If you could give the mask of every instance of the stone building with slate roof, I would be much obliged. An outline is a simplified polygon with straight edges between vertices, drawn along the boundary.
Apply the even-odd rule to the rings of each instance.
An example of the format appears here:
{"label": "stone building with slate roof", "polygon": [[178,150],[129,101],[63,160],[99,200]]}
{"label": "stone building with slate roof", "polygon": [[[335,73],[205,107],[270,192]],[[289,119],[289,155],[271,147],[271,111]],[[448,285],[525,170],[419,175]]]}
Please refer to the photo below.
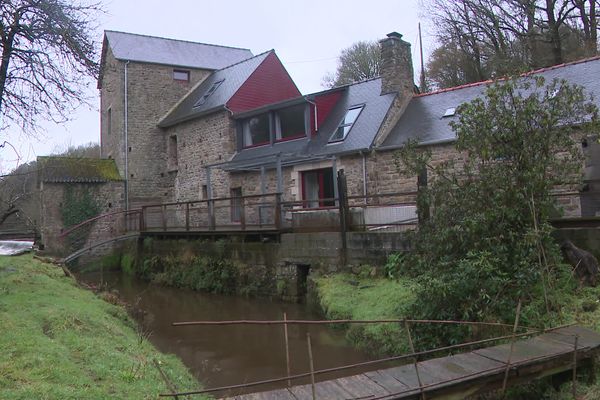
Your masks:
{"label": "stone building with slate roof", "polygon": [[[416,189],[416,178],[403,178],[396,169],[393,152],[411,138],[432,149],[434,160],[441,161],[459,157],[452,144],[455,139],[448,123],[455,118],[453,110],[462,103],[483,95],[487,82],[419,95],[414,84],[410,45],[395,31],[380,41],[383,63],[380,77],[308,95],[301,95],[275,53],[270,51],[254,56],[248,50],[107,31],[105,35],[99,86],[101,93],[101,128],[102,157],[114,159],[126,186],[125,202],[131,208],[144,204],[280,192],[286,201],[303,201],[303,208],[317,208],[331,204],[318,199],[337,197],[334,178],[338,170],[344,169],[348,180],[348,195],[371,195]],[[600,59],[594,58],[534,72],[548,79],[561,78],[583,87],[599,101],[600,87],[596,78],[600,72]],[[591,160],[585,174],[590,181],[599,177]],[[586,151],[591,154],[598,153],[593,143]]]}
{"label": "stone building with slate roof", "polygon": [[[40,241],[50,253],[62,253],[65,242],[60,236],[66,226],[65,216],[69,211],[86,213],[86,210],[68,210],[80,207],[89,207],[88,201],[81,203],[81,199],[89,199],[98,215],[124,208],[124,182],[117,168],[115,161],[111,159],[76,158],[68,157],[37,157],[38,183],[40,199]],[[93,237],[99,237],[110,232],[103,232],[106,227],[97,224],[89,234]]]}

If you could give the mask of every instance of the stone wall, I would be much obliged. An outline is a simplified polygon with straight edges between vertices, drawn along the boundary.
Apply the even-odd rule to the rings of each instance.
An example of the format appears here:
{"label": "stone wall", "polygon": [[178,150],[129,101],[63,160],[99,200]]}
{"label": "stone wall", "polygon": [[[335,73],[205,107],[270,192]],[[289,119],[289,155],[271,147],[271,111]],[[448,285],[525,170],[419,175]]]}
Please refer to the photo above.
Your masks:
{"label": "stone wall", "polygon": [[[102,157],[110,157],[115,159],[121,175],[125,178],[125,170],[124,151],[128,152],[128,178],[130,203],[133,205],[171,200],[173,193],[173,182],[167,171],[167,154],[168,138],[157,125],[161,118],[196,84],[210,74],[208,70],[175,67],[177,69],[190,70],[190,81],[173,80],[173,66],[134,62],[127,62],[128,149],[125,149],[124,127],[125,81],[125,70],[126,62],[115,59],[108,48],[105,64],[101,91],[101,129]],[[108,133],[108,114],[111,109],[111,134]]]}
{"label": "stone wall", "polygon": [[207,240],[163,240],[155,238],[145,240],[133,250],[124,250],[137,252],[136,258],[138,263],[156,256],[169,260],[177,259],[182,263],[188,263],[195,257],[202,256],[225,257],[234,264],[238,274],[238,293],[278,297],[288,300],[296,300],[303,295],[302,290],[308,273],[327,273],[352,270],[354,267],[367,265],[380,269],[390,253],[409,251],[409,246],[405,235],[400,233],[348,233],[348,247],[345,259],[342,252],[341,237],[339,233],[312,233],[298,234],[282,234],[280,242],[248,242],[239,237],[230,237],[226,240],[215,241]]}
{"label": "stone wall", "polygon": [[71,189],[76,196],[84,192],[90,194],[99,208],[101,214],[123,209],[124,205],[124,182],[109,182],[105,183],[42,183],[40,189],[41,221],[40,228],[41,242],[44,246],[44,250],[50,254],[65,255],[70,251],[77,250],[87,244],[114,236],[114,230],[119,228],[112,219],[101,220],[85,230],[85,235],[80,232],[76,233],[70,238],[60,238],[61,233],[65,230],[62,212],[65,202],[66,191]]}
{"label": "stone wall", "polygon": [[[183,201],[203,199],[201,186],[207,183],[205,166],[216,163],[227,161],[233,154],[235,150],[235,124],[226,111],[222,111],[197,119],[179,124],[165,130],[164,137],[177,136],[177,168],[172,168],[169,174],[174,176],[174,200]],[[229,180],[226,173],[218,168],[211,168],[211,181],[213,197],[229,197]]]}

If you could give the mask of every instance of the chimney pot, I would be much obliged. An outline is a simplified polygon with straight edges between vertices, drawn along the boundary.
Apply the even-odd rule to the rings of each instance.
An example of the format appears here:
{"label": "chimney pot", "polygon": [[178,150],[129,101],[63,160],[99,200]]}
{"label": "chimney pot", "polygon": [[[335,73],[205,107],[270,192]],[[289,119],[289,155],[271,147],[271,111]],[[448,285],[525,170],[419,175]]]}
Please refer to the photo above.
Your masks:
{"label": "chimney pot", "polygon": [[387,36],[389,38],[395,38],[400,39],[404,36],[403,35],[399,33],[394,31],[395,32],[388,33]]}

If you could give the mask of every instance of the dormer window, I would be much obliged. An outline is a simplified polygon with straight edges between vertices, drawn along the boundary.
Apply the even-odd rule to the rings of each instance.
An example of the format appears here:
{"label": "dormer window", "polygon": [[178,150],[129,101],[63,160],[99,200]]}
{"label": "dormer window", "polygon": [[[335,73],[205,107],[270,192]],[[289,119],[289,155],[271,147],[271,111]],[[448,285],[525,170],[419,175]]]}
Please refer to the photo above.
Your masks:
{"label": "dormer window", "polygon": [[241,148],[251,147],[289,140],[297,139],[305,137],[307,129],[306,124],[306,120],[308,116],[308,109],[306,103],[303,103],[292,106],[262,113],[242,120],[239,126],[241,127]]}
{"label": "dormer window", "polygon": [[204,93],[204,94],[194,105],[193,107],[198,107],[204,104],[213,93],[217,90],[219,86],[223,83],[224,79],[212,83],[214,84]]}
{"label": "dormer window", "polygon": [[243,122],[243,147],[248,147],[266,144],[270,142],[269,114],[263,114],[249,118]]}
{"label": "dormer window", "polygon": [[173,80],[180,81],[189,82],[190,78],[190,71],[188,70],[174,69],[173,72]]}
{"label": "dormer window", "polygon": [[328,142],[334,142],[343,141],[351,130],[353,125],[358,117],[364,106],[362,105],[349,108],[344,118]]}
{"label": "dormer window", "polygon": [[275,123],[276,127],[275,138],[278,141],[288,140],[305,136],[305,111],[306,107],[305,104],[298,105],[275,111]]}

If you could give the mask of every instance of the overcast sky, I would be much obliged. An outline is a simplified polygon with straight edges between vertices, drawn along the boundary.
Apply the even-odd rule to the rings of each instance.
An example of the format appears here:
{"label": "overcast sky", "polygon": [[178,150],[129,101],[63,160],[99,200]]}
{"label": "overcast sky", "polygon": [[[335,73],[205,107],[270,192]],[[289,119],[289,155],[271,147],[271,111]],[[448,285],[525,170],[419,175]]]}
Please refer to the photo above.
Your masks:
{"label": "overcast sky", "polygon": [[[419,0],[250,0],[147,0],[143,1],[125,0],[105,0],[106,15],[100,16],[97,37],[100,48],[103,30],[113,30],[238,47],[248,48],[255,54],[274,49],[303,94],[322,90],[321,79],[328,71],[335,72],[337,56],[341,50],[360,40],[378,40],[390,32],[396,31],[404,35],[404,39],[412,44],[415,73],[418,77],[420,69],[418,42]],[[74,114],[72,121],[61,125],[45,125],[47,132],[43,138],[22,137],[18,129],[12,129],[9,133],[9,139],[18,152],[18,157],[10,147],[0,149],[0,171],[13,169],[17,164],[57,151],[67,146],[99,141],[99,118],[98,113],[99,95],[94,81],[90,86],[89,94],[93,108],[82,107]],[[433,38],[424,30],[423,35],[425,54],[429,53],[433,46]]]}

